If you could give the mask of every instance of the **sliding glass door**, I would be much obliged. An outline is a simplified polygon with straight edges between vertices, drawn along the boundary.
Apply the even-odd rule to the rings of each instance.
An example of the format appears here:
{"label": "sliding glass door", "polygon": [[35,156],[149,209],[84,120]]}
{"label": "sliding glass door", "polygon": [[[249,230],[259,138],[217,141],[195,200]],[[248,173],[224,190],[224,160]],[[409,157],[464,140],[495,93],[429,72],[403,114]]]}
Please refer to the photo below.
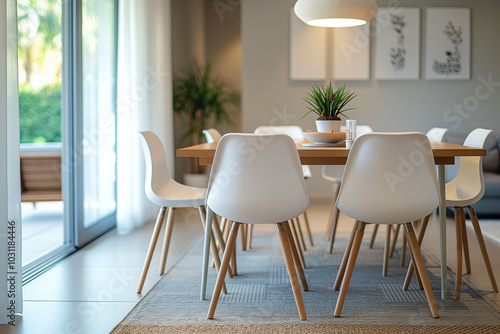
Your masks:
{"label": "sliding glass door", "polygon": [[74,126],[76,132],[78,147],[82,151],[81,163],[77,167],[78,191],[82,199],[78,204],[78,224],[76,245],[81,246],[113,227],[116,223],[116,87],[117,41],[116,0],[81,0],[81,79],[81,97],[80,112],[77,117]]}
{"label": "sliding glass door", "polygon": [[[117,0],[18,0],[19,59],[20,95],[21,157],[23,188],[23,214],[24,218],[23,229],[23,265],[25,281],[29,281],[51,265],[114,227],[116,222],[116,98],[117,38]],[[40,167],[41,161],[46,164],[46,171]],[[55,179],[48,179],[49,174]]]}

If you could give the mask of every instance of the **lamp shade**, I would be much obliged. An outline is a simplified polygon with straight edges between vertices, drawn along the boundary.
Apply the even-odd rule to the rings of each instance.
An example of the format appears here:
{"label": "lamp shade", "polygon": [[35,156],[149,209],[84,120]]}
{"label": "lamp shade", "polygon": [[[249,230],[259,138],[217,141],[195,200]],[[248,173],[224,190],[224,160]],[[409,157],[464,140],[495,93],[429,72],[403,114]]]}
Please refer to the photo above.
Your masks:
{"label": "lamp shade", "polygon": [[301,20],[310,25],[324,27],[346,27],[362,25],[371,20],[377,14],[377,3],[373,0],[298,0],[295,4],[294,9],[295,13]]}

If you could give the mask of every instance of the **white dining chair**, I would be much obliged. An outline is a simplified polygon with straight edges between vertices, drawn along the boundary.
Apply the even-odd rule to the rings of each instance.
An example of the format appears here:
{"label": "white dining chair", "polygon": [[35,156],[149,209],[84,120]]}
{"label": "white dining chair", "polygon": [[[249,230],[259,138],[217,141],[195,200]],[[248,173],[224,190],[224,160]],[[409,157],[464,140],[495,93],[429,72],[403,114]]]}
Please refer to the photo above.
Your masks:
{"label": "white dining chair", "polygon": [[[139,137],[143,148],[146,165],[146,170],[145,191],[149,200],[160,207],[147,253],[142,272],[138,288],[136,293],[141,293],[149,268],[156,244],[166,215],[167,215],[167,221],[159,271],[160,275],[164,274],[165,266],[172,232],[176,209],[192,207],[198,208],[200,215],[202,224],[205,225],[205,201],[206,189],[187,186],[179,183],[172,179],[169,173],[167,165],[167,159],[164,147],[161,141],[157,135],[151,131],[139,132]],[[220,259],[216,250],[212,247],[212,255],[219,269],[220,266]]]}
{"label": "white dining chair", "polygon": [[[457,267],[454,295],[455,299],[460,299],[462,278],[462,258],[465,257],[466,271],[467,275],[471,273],[471,268],[464,208],[467,208],[470,218],[489,277],[494,292],[498,292],[498,288],[487,250],[477,216],[472,206],[474,204],[482,198],[485,190],[482,163],[482,157],[470,157],[464,156],[459,158],[459,163],[458,172],[454,179],[445,184],[446,203],[446,207],[453,207],[454,211],[457,249]],[[483,148],[487,137],[493,131],[487,129],[477,128],[468,135],[463,145],[471,147]],[[407,275],[408,282],[412,277]]]}
{"label": "white dining chair", "polygon": [[[347,160],[336,204],[340,211],[355,220],[352,234],[333,287],[340,290],[334,314],[340,316],[360,247],[366,224],[404,224],[405,230],[410,247],[410,251],[423,285],[429,306],[433,317],[440,317],[414,231],[411,222],[420,219],[435,210],[439,203],[439,189],[433,155],[428,138],[423,133],[369,133],[358,138],[353,144]],[[407,169],[400,168],[403,160]]]}
{"label": "white dining chair", "polygon": [[[288,273],[300,319],[305,320],[306,314],[296,273],[297,269],[303,290],[308,290],[307,283],[291,237],[288,221],[302,214],[310,205],[299,157],[295,143],[288,135],[226,134],[220,139],[214,158],[206,198],[208,219],[215,213],[234,222],[230,233],[221,268],[216,282],[207,318],[213,319],[218,302],[222,285],[240,224],[276,224],[278,231]],[[206,281],[206,272],[208,256],[206,242],[202,282],[202,294],[204,294]],[[207,235],[204,241],[209,242]],[[255,143],[259,144],[257,149]]]}
{"label": "white dining chair", "polygon": [[[399,233],[400,225],[397,225],[391,238],[391,229],[389,225],[386,237],[386,241],[384,257],[383,272],[383,276],[387,276],[387,271],[389,259],[393,257]],[[430,141],[437,142],[442,142],[444,136],[448,130],[447,128],[434,127],[427,131],[426,135]],[[418,240],[420,246],[422,242],[422,239],[430,219],[430,214],[414,224],[419,226],[419,235]],[[405,234],[403,236],[401,251],[400,267],[405,267],[406,251],[407,244]],[[370,248],[372,248],[375,240],[378,228],[378,225],[375,225],[370,242]],[[411,262],[409,272],[413,273],[412,263]],[[419,287],[421,283],[419,279]]]}
{"label": "white dining chair", "polygon": [[[294,125],[283,125],[281,126],[261,126],[257,127],[254,131],[255,134],[286,134],[290,136],[293,140],[298,141],[302,141],[304,138],[303,134],[303,130],[300,126]],[[307,212],[303,212],[305,213],[301,216],[303,218],[304,222],[305,231],[310,245],[314,247],[314,244],[309,222]],[[301,249],[306,250],[306,246],[303,238],[302,229],[300,225],[299,217],[297,217],[294,224],[297,230],[299,245]],[[312,177],[311,167],[307,165],[302,165],[303,173],[306,180]],[[251,241],[251,234],[249,239]]]}
{"label": "white dining chair", "polygon": [[217,141],[220,140],[221,136],[221,134],[217,129],[211,128],[210,129],[206,129],[202,131],[206,139],[207,143],[212,143]]}
{"label": "white dining chair", "polygon": [[[322,177],[326,180],[332,182],[333,186],[333,195],[328,218],[327,227],[327,238],[330,242],[329,249],[329,253],[333,252],[334,243],[339,215],[339,211],[335,204],[342,179],[342,176],[344,172],[344,165],[324,165],[322,168]],[[373,130],[370,126],[366,125],[357,125],[357,136],[360,136],[364,134],[373,132]],[[345,132],[345,128],[343,125],[340,130]]]}
{"label": "white dining chair", "polygon": [[441,142],[442,142],[445,135],[448,130],[447,128],[435,127],[434,127],[427,131],[426,135],[429,139],[430,141]]}

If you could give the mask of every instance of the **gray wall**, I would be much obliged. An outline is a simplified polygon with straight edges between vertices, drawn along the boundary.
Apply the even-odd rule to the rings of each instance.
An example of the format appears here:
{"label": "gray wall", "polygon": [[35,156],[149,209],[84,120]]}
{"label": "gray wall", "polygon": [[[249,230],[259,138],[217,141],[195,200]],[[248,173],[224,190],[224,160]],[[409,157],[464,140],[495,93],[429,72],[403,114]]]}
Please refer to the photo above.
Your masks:
{"label": "gray wall", "polygon": [[[477,127],[492,128],[500,132],[500,44],[497,37],[500,30],[500,1],[482,0],[471,1],[457,0],[396,1],[376,0],[380,8],[390,3],[399,3],[404,7],[421,7],[421,79],[417,81],[379,81],[373,79],[375,35],[371,41],[371,79],[367,81],[340,81],[335,84],[346,84],[348,88],[357,92],[358,96],[351,104],[358,109],[349,114],[352,119],[357,119],[359,124],[369,124],[377,131],[425,131],[434,126],[449,127],[451,132],[466,133]],[[306,129],[315,129],[314,117],[310,115],[300,120],[306,109],[303,98],[314,81],[289,81],[289,11],[295,0],[243,0],[241,10],[243,62],[242,69],[242,131],[252,132],[259,125],[297,124]],[[471,7],[471,81],[426,81],[425,76],[425,7]],[[462,114],[448,110],[457,105],[472,101],[481,82],[478,77],[490,77],[498,84],[489,98],[479,101],[478,109]],[[322,180],[320,166],[314,166],[312,179],[307,182],[311,199],[327,199],[331,192],[331,184]],[[482,88],[481,93],[487,92]]]}
{"label": "gray wall", "polygon": [[[236,91],[241,92],[241,72],[242,64],[240,22],[240,4],[229,5],[225,0],[222,7],[218,6],[219,2],[208,0],[172,0],[172,67],[174,76],[182,75],[183,71],[192,65],[194,61],[202,64],[207,62],[211,63],[214,73]],[[175,148],[187,146],[187,141],[183,141],[181,137],[186,127],[186,119],[175,115]],[[232,124],[226,124],[216,127],[223,133],[241,131],[241,114],[239,108],[234,115]],[[175,178],[182,182],[184,173],[189,172],[189,159],[183,158],[176,159]]]}

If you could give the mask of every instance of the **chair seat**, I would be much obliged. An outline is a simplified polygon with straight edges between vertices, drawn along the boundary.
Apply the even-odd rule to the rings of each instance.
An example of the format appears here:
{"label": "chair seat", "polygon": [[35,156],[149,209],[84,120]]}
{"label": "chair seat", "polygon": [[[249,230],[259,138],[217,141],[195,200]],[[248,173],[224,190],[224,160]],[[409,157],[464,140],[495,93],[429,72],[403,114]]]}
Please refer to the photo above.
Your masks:
{"label": "chair seat", "polygon": [[168,183],[155,190],[155,194],[150,194],[150,198],[154,204],[166,207],[174,207],[178,208],[185,207],[197,207],[205,204],[205,199],[206,189],[193,187],[181,184],[171,179]]}
{"label": "chair seat", "polygon": [[477,202],[482,197],[482,193],[481,193],[476,189],[469,187],[462,187],[455,182],[451,181],[445,185],[446,201],[446,207],[465,207],[473,204]]}

